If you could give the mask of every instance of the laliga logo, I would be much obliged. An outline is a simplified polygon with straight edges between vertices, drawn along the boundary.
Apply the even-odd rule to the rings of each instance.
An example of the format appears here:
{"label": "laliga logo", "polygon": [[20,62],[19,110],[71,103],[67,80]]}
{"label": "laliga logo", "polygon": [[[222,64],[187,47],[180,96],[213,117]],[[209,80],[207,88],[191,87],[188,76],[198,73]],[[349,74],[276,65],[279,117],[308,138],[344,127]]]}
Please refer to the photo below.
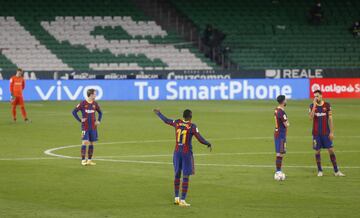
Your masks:
{"label": "laliga logo", "polygon": [[[61,101],[59,100],[63,100],[63,94],[65,94],[69,99],[70,100],[77,100],[79,97],[81,93],[84,98],[88,97],[87,96],[87,90],[90,89],[95,89],[97,93],[97,98],[95,99],[100,100],[103,96],[103,90],[100,86],[96,85],[82,86],[77,87],[77,88],[74,93],[71,92],[68,86],[62,86],[62,82],[61,81],[57,81],[57,85],[50,86],[48,90],[44,92],[41,88],[40,86],[35,86],[35,88],[41,99],[45,101],[50,99],[50,97],[54,94],[52,93],[56,93],[56,100]],[[65,93],[62,92],[64,91]]]}
{"label": "laliga logo", "polygon": [[312,92],[317,91],[315,90],[320,90],[321,89],[320,85],[315,83],[316,84],[313,84],[311,88]]}

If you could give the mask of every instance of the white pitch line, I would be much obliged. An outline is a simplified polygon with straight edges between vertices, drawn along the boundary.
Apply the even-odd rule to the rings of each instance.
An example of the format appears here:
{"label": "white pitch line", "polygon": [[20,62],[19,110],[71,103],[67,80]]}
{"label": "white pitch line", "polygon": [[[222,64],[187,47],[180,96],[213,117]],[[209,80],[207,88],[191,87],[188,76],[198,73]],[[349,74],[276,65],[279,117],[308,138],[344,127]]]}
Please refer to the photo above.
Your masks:
{"label": "white pitch line", "polygon": [[20,161],[35,160],[43,160],[58,159],[54,157],[15,157],[13,158],[0,158],[0,161],[14,161],[18,160]]}
{"label": "white pitch line", "polygon": [[[129,163],[146,164],[169,165],[173,164],[170,162],[149,161],[135,160],[128,160],[110,159],[101,157],[95,159],[101,161],[114,162]],[[263,165],[241,164],[213,164],[197,163],[196,166],[209,166],[232,167],[240,167],[261,168],[272,168],[274,165]],[[63,146],[49,149],[43,152],[47,155],[56,157],[60,158],[73,159],[78,159],[78,157],[67,156],[53,153],[55,151],[63,149],[75,147],[79,147],[79,145],[66,145],[68,146]],[[166,142],[174,140],[169,140],[148,140],[126,141],[114,142],[96,143],[99,144],[104,144],[102,145],[111,144],[126,144],[143,143]],[[200,154],[194,156],[225,155],[246,155],[273,154],[273,152],[251,152],[247,153],[229,153],[207,154]],[[137,155],[119,156],[122,157],[146,157],[173,156],[170,154],[162,154],[160,155]],[[254,139],[258,139],[271,138],[273,137],[244,137],[242,138],[233,138],[230,140]],[[294,168],[314,168],[314,166],[298,166],[290,165],[285,167]],[[351,169],[360,169],[360,166],[343,166],[340,168]],[[310,154],[314,152],[292,152],[289,154]],[[344,152],[351,153],[360,152],[360,151],[336,151],[339,152]],[[333,168],[326,166],[322,168]],[[221,138],[217,140],[222,140]]]}
{"label": "white pitch line", "polygon": [[[141,144],[148,143],[167,142],[172,142],[175,140],[171,139],[163,139],[159,140],[139,140],[125,141],[105,142],[95,143],[98,145],[103,145],[122,144]],[[218,141],[238,140],[251,140],[268,139],[272,139],[274,138],[269,136],[267,137],[253,137],[249,136],[251,137],[245,137],[225,138],[215,138],[211,139],[211,138],[208,140],[215,140],[213,141],[220,140]],[[57,155],[51,152],[58,150],[74,147],[78,147],[79,145],[80,144],[76,144],[74,145],[69,145],[58,147],[52,148],[45,151],[44,152],[46,155],[55,156],[57,157]],[[338,136],[336,137],[347,138],[360,138],[360,136]],[[288,137],[291,138],[304,138],[304,136],[291,136],[293,137]],[[61,158],[72,158],[69,156],[64,156]]]}
{"label": "white pitch line", "polygon": [[[195,157],[200,156],[224,156],[243,155],[271,155],[275,153],[273,152],[245,152],[241,153],[207,153],[194,154]],[[145,158],[150,157],[148,158],[155,157],[171,157],[174,155],[172,154],[156,154],[152,155],[129,155],[101,156],[97,156],[97,158],[130,158],[134,157]],[[299,152],[293,151],[295,152],[287,152],[287,154],[312,154],[315,152],[303,151],[297,151]],[[348,151],[336,151],[336,153],[360,153],[360,149],[359,151],[355,150],[354,151],[350,150]]]}

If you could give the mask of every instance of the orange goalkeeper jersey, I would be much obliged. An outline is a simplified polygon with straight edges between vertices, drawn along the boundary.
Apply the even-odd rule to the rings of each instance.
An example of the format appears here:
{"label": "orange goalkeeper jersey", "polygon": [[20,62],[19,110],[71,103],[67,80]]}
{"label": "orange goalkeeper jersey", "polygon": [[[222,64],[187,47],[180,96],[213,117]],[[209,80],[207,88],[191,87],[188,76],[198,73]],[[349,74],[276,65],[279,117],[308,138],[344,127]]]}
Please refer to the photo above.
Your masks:
{"label": "orange goalkeeper jersey", "polygon": [[22,97],[23,91],[23,90],[25,87],[25,81],[22,77],[13,76],[10,80],[10,91],[13,96],[18,97]]}

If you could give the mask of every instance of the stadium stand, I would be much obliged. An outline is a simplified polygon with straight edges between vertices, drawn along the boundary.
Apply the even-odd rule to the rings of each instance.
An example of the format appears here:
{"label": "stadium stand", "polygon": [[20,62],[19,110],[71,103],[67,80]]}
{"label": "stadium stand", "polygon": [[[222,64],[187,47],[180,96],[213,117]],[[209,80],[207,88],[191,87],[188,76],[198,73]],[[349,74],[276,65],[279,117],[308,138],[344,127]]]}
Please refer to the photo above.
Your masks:
{"label": "stadium stand", "polygon": [[353,38],[347,29],[356,20],[360,18],[360,1],[356,0],[341,1],[335,0],[322,1],[325,19],[323,25],[313,26],[308,23],[308,11],[314,5],[315,1],[282,0],[199,0],[195,1],[183,0],[171,0],[175,7],[194,22],[203,31],[208,23],[223,31],[227,36],[224,42],[224,46],[229,46],[232,50],[230,57],[240,68],[247,69],[288,68],[355,68],[360,66],[360,41]]}
{"label": "stadium stand", "polygon": [[132,5],[131,1],[121,0],[109,0],[105,1],[99,0],[88,1],[74,0],[56,0],[52,1],[32,0],[19,0],[9,1],[1,0],[2,9],[0,13],[0,67],[4,70],[12,70],[19,66],[25,70],[41,70],[45,71],[54,70],[160,70],[175,70],[179,69],[206,70],[213,69],[215,64],[204,58],[202,54],[187,43],[179,36],[173,32],[167,32]]}

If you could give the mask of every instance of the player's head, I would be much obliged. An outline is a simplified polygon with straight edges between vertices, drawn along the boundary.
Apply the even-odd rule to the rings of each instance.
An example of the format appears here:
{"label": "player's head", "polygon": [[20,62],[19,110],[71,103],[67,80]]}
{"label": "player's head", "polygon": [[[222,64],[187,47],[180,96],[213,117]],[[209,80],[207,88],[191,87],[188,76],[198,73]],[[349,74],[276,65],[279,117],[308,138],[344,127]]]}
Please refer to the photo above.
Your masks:
{"label": "player's head", "polygon": [[287,104],[286,96],[284,95],[279,95],[277,98],[277,103],[278,101],[279,105],[286,106]]}
{"label": "player's head", "polygon": [[314,97],[317,103],[321,103],[322,99],[322,94],[321,90],[316,90],[313,92],[314,96]]}
{"label": "player's head", "polygon": [[16,71],[16,76],[21,77],[23,74],[23,70],[20,68],[19,67]]}
{"label": "player's head", "polygon": [[96,90],[94,89],[88,89],[87,91],[87,95],[88,99],[93,101],[94,99],[95,101],[96,95]]}
{"label": "player's head", "polygon": [[183,114],[183,118],[186,120],[191,120],[192,118],[192,111],[188,109],[187,109],[185,110],[184,110]]}

